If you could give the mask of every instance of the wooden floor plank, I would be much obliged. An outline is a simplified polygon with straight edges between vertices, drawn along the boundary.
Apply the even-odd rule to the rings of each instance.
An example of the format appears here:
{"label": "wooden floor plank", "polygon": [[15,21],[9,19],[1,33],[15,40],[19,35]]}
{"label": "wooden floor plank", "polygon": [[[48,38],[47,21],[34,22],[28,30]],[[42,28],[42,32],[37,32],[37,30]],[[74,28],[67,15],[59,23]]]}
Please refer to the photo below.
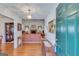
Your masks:
{"label": "wooden floor plank", "polygon": [[24,44],[20,47],[15,49],[13,49],[13,44],[9,43],[5,44],[0,46],[3,46],[1,48],[1,52],[5,53],[11,56],[12,55],[13,56],[17,55],[15,56],[41,56],[42,54],[42,49],[40,48],[42,48],[41,44],[37,43],[33,44],[35,43],[31,44]]}
{"label": "wooden floor plank", "polygon": [[46,56],[42,54],[45,54],[46,51],[46,55],[51,56],[55,56],[55,55],[54,51],[52,54],[51,48],[50,48],[45,51],[45,49],[42,49],[45,47],[41,45],[43,44],[39,43],[24,43],[22,46],[15,49],[13,48],[13,44],[11,43],[5,43],[7,44],[3,44],[1,45],[0,43],[0,49],[1,51],[0,52],[7,54],[9,55],[7,56]]}

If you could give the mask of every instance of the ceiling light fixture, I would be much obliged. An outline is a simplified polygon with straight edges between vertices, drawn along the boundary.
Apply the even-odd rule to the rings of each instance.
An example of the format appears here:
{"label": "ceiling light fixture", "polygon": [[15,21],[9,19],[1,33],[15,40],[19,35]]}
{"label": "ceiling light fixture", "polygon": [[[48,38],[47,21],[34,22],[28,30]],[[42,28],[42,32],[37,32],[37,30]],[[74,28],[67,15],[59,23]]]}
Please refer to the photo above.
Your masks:
{"label": "ceiling light fixture", "polygon": [[31,14],[31,10],[29,8],[28,10],[27,13],[28,11],[27,18],[27,19],[31,19],[32,18]]}

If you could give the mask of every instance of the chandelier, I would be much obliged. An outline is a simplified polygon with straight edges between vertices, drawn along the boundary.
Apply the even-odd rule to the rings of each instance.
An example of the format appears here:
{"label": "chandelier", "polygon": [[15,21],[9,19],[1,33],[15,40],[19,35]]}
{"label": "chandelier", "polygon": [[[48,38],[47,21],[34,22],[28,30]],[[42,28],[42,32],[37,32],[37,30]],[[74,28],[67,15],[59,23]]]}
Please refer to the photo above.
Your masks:
{"label": "chandelier", "polygon": [[28,9],[27,14],[27,19],[31,19],[32,18],[31,13],[31,9]]}

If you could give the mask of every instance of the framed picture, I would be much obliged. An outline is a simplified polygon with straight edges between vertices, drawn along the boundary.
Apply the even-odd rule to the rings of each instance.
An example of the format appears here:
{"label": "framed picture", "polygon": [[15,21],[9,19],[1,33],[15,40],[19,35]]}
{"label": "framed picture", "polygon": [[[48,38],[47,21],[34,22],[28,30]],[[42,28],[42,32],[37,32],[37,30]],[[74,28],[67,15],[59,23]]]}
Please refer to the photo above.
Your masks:
{"label": "framed picture", "polygon": [[31,25],[31,30],[36,30],[36,25]]}
{"label": "framed picture", "polygon": [[38,26],[38,29],[42,29],[42,26]]}
{"label": "framed picture", "polygon": [[25,29],[28,28],[29,30],[29,26],[27,25],[26,24]]}
{"label": "framed picture", "polygon": [[25,27],[25,31],[28,32],[29,28],[29,26],[27,24]]}
{"label": "framed picture", "polygon": [[42,26],[38,26],[38,30],[42,31]]}
{"label": "framed picture", "polygon": [[52,33],[55,31],[55,20],[53,20],[49,22],[48,25],[48,31]]}
{"label": "framed picture", "polygon": [[19,22],[17,25],[17,30],[20,31],[22,30],[22,26]]}

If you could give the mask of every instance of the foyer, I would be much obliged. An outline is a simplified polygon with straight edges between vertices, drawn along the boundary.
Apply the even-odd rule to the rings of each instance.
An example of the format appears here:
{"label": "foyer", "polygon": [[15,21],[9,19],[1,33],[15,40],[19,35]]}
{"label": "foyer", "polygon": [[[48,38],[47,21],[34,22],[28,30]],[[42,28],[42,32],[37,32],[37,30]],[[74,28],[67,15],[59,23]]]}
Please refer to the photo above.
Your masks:
{"label": "foyer", "polygon": [[[44,3],[46,4],[42,3],[13,3],[9,4],[7,3],[3,3],[5,4],[0,4],[0,55],[3,56],[1,55],[10,56],[56,56],[56,52],[55,43],[56,45],[55,41],[56,43],[55,38],[56,40],[55,34],[56,36],[55,31],[55,27],[56,23],[55,25],[56,17],[56,8],[58,4],[54,3]],[[53,25],[54,23],[54,27]]]}
{"label": "foyer", "polygon": [[77,3],[59,3],[61,4],[53,3],[48,4],[50,3],[17,3],[13,4],[15,3],[7,4],[9,3],[3,3],[5,4],[0,4],[0,55],[3,56],[3,55],[8,56],[79,56],[79,7],[79,3],[75,4]]}

